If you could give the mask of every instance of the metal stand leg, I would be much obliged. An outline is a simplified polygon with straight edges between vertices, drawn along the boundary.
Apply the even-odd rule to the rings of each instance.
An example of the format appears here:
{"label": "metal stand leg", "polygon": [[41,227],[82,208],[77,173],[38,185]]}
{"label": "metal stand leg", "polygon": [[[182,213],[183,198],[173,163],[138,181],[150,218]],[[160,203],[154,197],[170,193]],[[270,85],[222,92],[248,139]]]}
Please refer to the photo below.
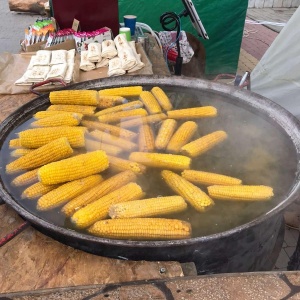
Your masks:
{"label": "metal stand leg", "polygon": [[300,236],[299,234],[297,245],[295,250],[288,264],[287,269],[288,271],[299,270],[300,270]]}

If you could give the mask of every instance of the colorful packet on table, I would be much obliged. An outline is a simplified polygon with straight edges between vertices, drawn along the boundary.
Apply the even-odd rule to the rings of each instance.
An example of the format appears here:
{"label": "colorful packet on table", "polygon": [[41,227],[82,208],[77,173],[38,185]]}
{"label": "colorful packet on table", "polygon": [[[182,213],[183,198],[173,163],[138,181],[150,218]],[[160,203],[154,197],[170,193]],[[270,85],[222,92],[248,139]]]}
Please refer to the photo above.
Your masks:
{"label": "colorful packet on table", "polygon": [[51,19],[47,18],[48,19],[37,19],[35,23],[34,24],[29,26],[25,31],[25,45],[31,45],[40,42],[44,41],[48,36],[50,32],[54,32],[55,30],[54,26]]}
{"label": "colorful packet on table", "polygon": [[82,51],[87,51],[88,49],[88,44],[94,42],[92,43],[97,42],[101,44],[104,40],[112,39],[109,28],[105,27],[89,32],[75,32],[74,35],[75,42],[76,44],[76,48],[79,53]]}
{"label": "colorful packet on table", "polygon": [[74,39],[74,35],[75,31],[71,28],[67,28],[69,29],[63,29],[58,31],[54,33],[50,33],[48,38],[47,39],[46,46],[45,46],[46,48],[51,46],[54,45],[59,44],[67,40],[68,39]]}

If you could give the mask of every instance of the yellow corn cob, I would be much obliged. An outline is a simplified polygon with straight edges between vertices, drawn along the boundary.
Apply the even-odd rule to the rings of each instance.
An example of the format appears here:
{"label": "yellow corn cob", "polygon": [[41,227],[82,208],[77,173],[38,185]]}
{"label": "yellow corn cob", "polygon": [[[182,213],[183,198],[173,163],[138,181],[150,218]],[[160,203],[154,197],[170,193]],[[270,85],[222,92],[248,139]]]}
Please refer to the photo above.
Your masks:
{"label": "yellow corn cob", "polygon": [[212,133],[204,136],[189,143],[181,147],[181,152],[189,156],[194,157],[204,153],[212,148],[216,145],[223,141],[227,138],[227,136],[226,132],[222,131],[216,131]]}
{"label": "yellow corn cob", "polygon": [[149,199],[138,200],[121,203],[111,205],[109,209],[109,216],[114,219],[115,218],[132,218],[147,217],[160,216],[169,214],[176,213],[183,211],[187,208],[187,204],[184,199],[180,196],[166,196],[168,197],[147,198]]}
{"label": "yellow corn cob", "polygon": [[71,221],[79,228],[84,228],[88,227],[97,221],[108,217],[108,212],[110,205],[121,202],[125,202],[127,201],[141,199],[144,195],[144,194],[140,186],[135,183],[129,183],[104,196],[95,201],[76,211],[71,218]]}
{"label": "yellow corn cob", "polygon": [[195,209],[200,212],[204,212],[214,204],[213,200],[204,192],[199,188],[174,172],[163,170],[161,173],[164,180],[171,189],[175,192],[181,196]]}
{"label": "yellow corn cob", "polygon": [[47,111],[62,111],[67,112],[80,113],[86,116],[90,116],[94,115],[96,108],[95,106],[74,105],[50,105],[47,109]]}
{"label": "yellow corn cob", "polygon": [[124,119],[138,118],[139,117],[148,115],[148,114],[146,110],[142,108],[139,108],[137,109],[125,111],[121,111],[113,113],[102,115],[98,117],[99,122],[108,123],[118,122]]}
{"label": "yellow corn cob", "polygon": [[99,93],[100,96],[119,96],[126,97],[135,96],[139,96],[143,89],[142,86],[127,86],[129,87],[112,88],[100,90]]}
{"label": "yellow corn cob", "polygon": [[191,121],[187,121],[180,126],[171,138],[167,146],[167,151],[172,153],[176,153],[180,151],[181,147],[188,143],[196,132],[198,127],[198,126],[195,122]]}
{"label": "yellow corn cob", "polygon": [[111,125],[109,124],[86,120],[82,120],[81,123],[84,127],[85,126],[90,129],[97,129],[111,134],[112,135],[126,139],[131,140],[137,137],[137,133],[131,131],[126,129],[121,128],[117,126]]}
{"label": "yellow corn cob", "polygon": [[44,111],[40,111],[34,114],[33,117],[36,119],[41,119],[45,118],[59,115],[70,114],[70,112],[66,111],[58,111],[52,110],[54,111],[48,110]]}
{"label": "yellow corn cob", "polygon": [[76,180],[63,184],[44,195],[38,199],[37,205],[37,209],[42,211],[51,209],[61,205],[66,202],[71,200],[81,194],[99,184],[103,179],[100,175],[92,175],[87,177]]}
{"label": "yellow corn cob", "polygon": [[60,114],[43,118],[31,123],[31,126],[36,127],[47,127],[66,126],[78,126],[83,116],[82,114],[76,113],[67,113],[65,114]]}
{"label": "yellow corn cob", "polygon": [[123,128],[129,128],[139,126],[143,124],[149,124],[159,122],[167,118],[167,115],[163,113],[159,113],[161,114],[156,114],[142,117],[136,118],[129,120],[122,121],[119,125]]}
{"label": "yellow corn cob", "polygon": [[112,145],[89,139],[86,139],[85,143],[86,145],[86,149],[88,152],[92,151],[101,150],[105,151],[107,154],[114,155],[119,155],[123,150],[122,148]]}
{"label": "yellow corn cob", "polygon": [[135,174],[131,171],[128,170],[113,176],[97,185],[91,189],[76,197],[63,206],[62,211],[66,216],[70,217],[74,212],[92,202],[117,189],[129,183],[129,182],[133,182],[137,179]]}
{"label": "yellow corn cob", "polygon": [[66,159],[51,163],[43,166],[39,169],[38,174],[39,181],[47,185],[56,184],[74,180],[87,177],[88,176],[99,173],[107,169],[109,165],[108,158],[105,152],[101,150],[85,153]]}
{"label": "yellow corn cob", "polygon": [[50,92],[49,98],[51,104],[72,105],[81,105],[96,106],[99,102],[99,96],[97,91],[93,90],[63,90],[59,91],[54,91]]}
{"label": "yellow corn cob", "polygon": [[62,126],[60,127],[49,127],[28,129],[19,133],[20,141],[23,147],[28,148],[37,148],[42,146],[54,140],[62,137],[66,137],[72,147],[77,148],[85,146],[85,132],[88,130],[84,127],[74,126]]}
{"label": "yellow corn cob", "polygon": [[31,199],[38,198],[44,195],[58,187],[58,185],[43,185],[42,183],[38,182],[30,186],[24,190],[21,196],[22,199],[27,198]]}
{"label": "yellow corn cob", "polygon": [[210,117],[214,117],[217,116],[217,110],[215,107],[211,106],[207,106],[203,107],[199,107],[182,109],[169,111],[167,112],[168,118],[179,119],[185,119]]}
{"label": "yellow corn cob", "polygon": [[152,93],[155,97],[159,103],[162,108],[166,111],[172,110],[173,108],[172,104],[171,103],[169,98],[161,88],[157,87],[153,87],[151,90]]}
{"label": "yellow corn cob", "polygon": [[274,196],[272,187],[260,185],[256,186],[252,185],[227,186],[213,185],[208,187],[208,192],[211,197],[217,199],[221,200],[238,201],[254,201],[269,200],[273,196]]}
{"label": "yellow corn cob", "polygon": [[183,178],[184,178],[189,181],[196,184],[209,185],[240,185],[242,184],[242,180],[232,177],[214,173],[200,171],[192,170],[184,170],[181,174]]}
{"label": "yellow corn cob", "polygon": [[179,155],[167,154],[155,153],[133,152],[129,155],[129,160],[137,162],[142,164],[146,166],[158,168],[165,168],[179,170],[189,169],[190,168],[191,160],[190,158],[185,156]]}
{"label": "yellow corn cob", "polygon": [[146,108],[149,113],[149,114],[153,114],[162,113],[161,107],[160,106],[158,102],[152,93],[148,91],[142,91],[140,95],[140,100],[142,101]]}
{"label": "yellow corn cob", "polygon": [[54,161],[63,159],[72,156],[73,150],[68,142],[67,138],[59,138],[39,148],[38,148],[6,165],[6,172],[11,173],[24,170],[36,168]]}
{"label": "yellow corn cob", "polygon": [[18,176],[12,181],[12,184],[15,186],[21,186],[34,183],[34,182],[38,182],[38,177],[37,172],[38,174],[38,168],[35,169],[30,171],[29,171]]}
{"label": "yellow corn cob", "polygon": [[102,115],[108,114],[116,112],[123,111],[131,110],[143,107],[143,103],[140,101],[131,101],[133,102],[124,103],[126,104],[119,105],[109,108],[104,109],[99,111],[100,112],[95,113],[95,116],[98,117]]}
{"label": "yellow corn cob", "polygon": [[173,219],[153,218],[135,218],[130,220],[124,219],[115,219],[99,221],[97,222],[88,229],[88,232],[94,235],[106,238],[120,239],[141,240],[166,240],[185,239],[191,237],[191,225],[187,222],[180,220]]}
{"label": "yellow corn cob", "polygon": [[167,119],[163,121],[156,138],[155,143],[155,147],[158,149],[165,149],[174,133],[177,125],[177,123],[175,120],[171,119]]}
{"label": "yellow corn cob", "polygon": [[11,152],[11,156],[14,157],[20,157],[25,155],[29,153],[30,152],[35,151],[32,149],[24,148],[21,148],[17,149]]}
{"label": "yellow corn cob", "polygon": [[146,172],[146,167],[143,165],[136,162],[134,162],[116,157],[110,156],[108,156],[110,166],[109,168],[114,171],[120,172],[121,171],[130,170],[136,174],[142,174]]}
{"label": "yellow corn cob", "polygon": [[108,133],[102,131],[96,130],[93,131],[88,134],[88,135],[99,141],[112,145],[117,146],[127,151],[132,151],[136,149],[137,149],[137,144],[134,143],[125,139],[120,138],[113,136]]}
{"label": "yellow corn cob", "polygon": [[20,148],[22,147],[21,142],[19,138],[15,138],[17,139],[11,139],[9,142],[9,147],[10,149],[15,148]]}
{"label": "yellow corn cob", "polygon": [[144,152],[151,152],[153,151],[155,146],[154,143],[155,142],[154,138],[154,134],[152,129],[150,125],[148,124],[144,124],[140,126],[139,133],[139,151]]}
{"label": "yellow corn cob", "polygon": [[97,106],[97,107],[102,109],[109,108],[110,108],[116,105],[120,104],[125,103],[126,99],[124,97],[118,96],[105,96],[99,95],[99,102]]}

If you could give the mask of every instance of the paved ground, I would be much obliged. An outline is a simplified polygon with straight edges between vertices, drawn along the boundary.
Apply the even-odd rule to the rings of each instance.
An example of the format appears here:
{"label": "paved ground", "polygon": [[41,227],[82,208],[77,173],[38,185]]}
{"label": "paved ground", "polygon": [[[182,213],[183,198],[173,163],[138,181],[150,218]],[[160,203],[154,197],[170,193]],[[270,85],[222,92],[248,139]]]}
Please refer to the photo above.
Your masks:
{"label": "paved ground", "polygon": [[[296,10],[296,8],[262,8],[256,9],[258,8],[254,8],[252,9],[248,9],[247,11],[247,15],[249,19],[260,21],[265,21],[277,23],[283,23],[283,24],[287,22]],[[280,32],[283,27],[281,26],[276,26],[268,24],[265,24],[265,26],[273,30],[273,31]]]}
{"label": "paved ground", "polygon": [[[261,25],[257,25],[247,24],[246,22],[244,29],[244,36],[242,42],[242,49],[246,50],[247,52],[253,56],[258,60],[260,60],[266,51],[272,43],[277,36],[279,34],[275,31],[271,30],[265,26]],[[249,18],[246,19],[249,20]]]}
{"label": "paved ground", "polygon": [[30,24],[34,23],[38,16],[39,15],[17,13],[13,12],[10,12],[8,4],[8,0],[0,0],[0,24],[1,22],[0,31],[0,53],[7,52],[18,53],[20,50],[19,40],[24,39],[24,29],[30,25]]}
{"label": "paved ground", "polygon": [[[258,62],[262,57],[283,27],[279,26],[265,25],[256,25],[245,23],[244,34],[242,42],[239,62],[238,71],[239,74],[243,74],[247,71],[252,71]],[[295,8],[286,9],[286,8],[256,8],[252,9],[247,9],[247,20],[258,21],[263,21],[283,23],[287,23],[290,18],[296,10]]]}

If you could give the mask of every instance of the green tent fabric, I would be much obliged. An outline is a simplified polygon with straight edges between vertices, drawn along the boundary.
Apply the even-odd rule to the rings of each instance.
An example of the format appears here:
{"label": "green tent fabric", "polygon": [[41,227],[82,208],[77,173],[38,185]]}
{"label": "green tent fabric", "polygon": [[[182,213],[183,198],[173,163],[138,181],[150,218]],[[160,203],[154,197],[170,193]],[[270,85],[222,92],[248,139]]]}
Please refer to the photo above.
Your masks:
{"label": "green tent fabric", "polygon": [[[199,37],[200,41],[204,44],[206,51],[206,75],[216,75],[222,73],[230,73],[235,74],[237,69],[242,38],[248,2],[243,0],[225,0],[221,1],[215,0],[208,1],[200,0],[193,0],[194,5],[209,36],[209,40],[204,40]],[[184,9],[183,3],[179,0],[167,0],[163,1],[157,0],[119,0],[119,20],[123,23],[123,15],[130,14],[138,15],[137,21],[148,24],[154,30],[159,31],[163,30],[159,21],[160,16],[164,13],[169,11],[179,13]],[[182,29],[191,33],[197,35],[188,17],[181,17]]]}

